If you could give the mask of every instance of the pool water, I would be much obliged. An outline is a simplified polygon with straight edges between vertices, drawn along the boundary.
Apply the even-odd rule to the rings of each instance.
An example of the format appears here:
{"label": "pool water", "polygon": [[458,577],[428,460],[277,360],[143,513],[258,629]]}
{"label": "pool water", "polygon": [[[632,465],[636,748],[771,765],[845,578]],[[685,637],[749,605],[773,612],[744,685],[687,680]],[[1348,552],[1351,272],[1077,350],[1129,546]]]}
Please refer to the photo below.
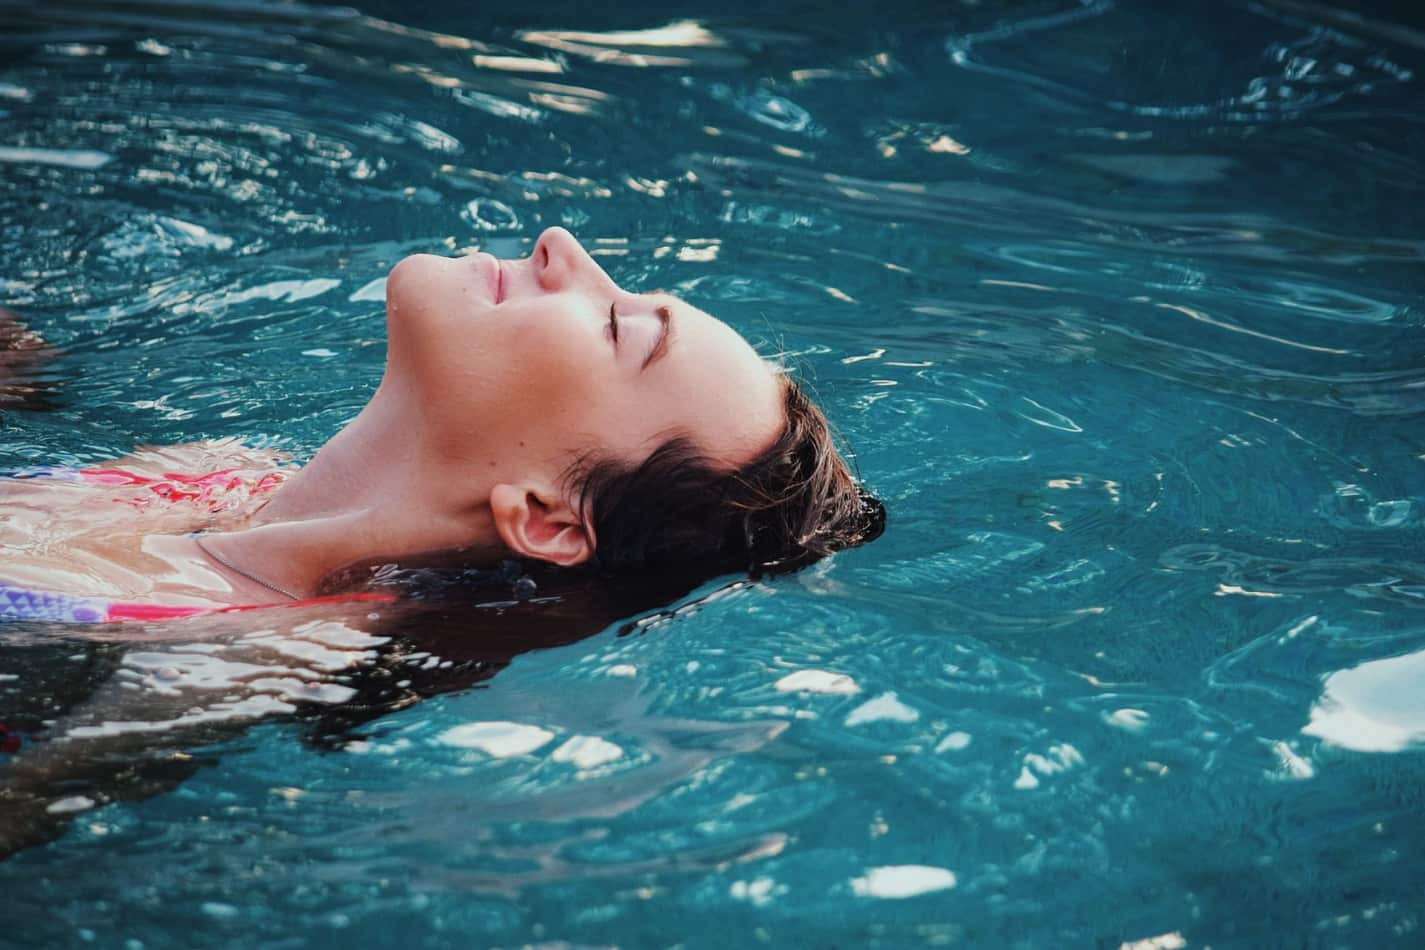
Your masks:
{"label": "pool water", "polygon": [[[677,2],[661,5],[360,3],[360,10],[284,2],[17,2],[0,4],[0,300],[64,352],[46,371],[47,411],[0,406],[0,468],[89,464],[152,445],[240,435],[250,446],[308,456],[365,402],[383,365],[382,275],[411,251],[526,253],[542,227],[569,226],[621,283],[682,293],[795,366],[836,422],[891,516],[884,538],[789,577],[741,585],[721,577],[632,628],[619,616],[565,644],[488,664],[485,674],[316,740],[310,719],[279,715],[188,740],[167,776],[110,776],[64,789],[67,830],[0,863],[8,910],[0,944],[30,947],[668,946],[1381,947],[1425,939],[1425,97],[1425,19],[1409,5],[1213,0],[1184,6],[1104,0],[848,5]],[[0,697],[78,704],[115,669],[202,656],[179,643],[95,644],[53,628],[0,634]]]}

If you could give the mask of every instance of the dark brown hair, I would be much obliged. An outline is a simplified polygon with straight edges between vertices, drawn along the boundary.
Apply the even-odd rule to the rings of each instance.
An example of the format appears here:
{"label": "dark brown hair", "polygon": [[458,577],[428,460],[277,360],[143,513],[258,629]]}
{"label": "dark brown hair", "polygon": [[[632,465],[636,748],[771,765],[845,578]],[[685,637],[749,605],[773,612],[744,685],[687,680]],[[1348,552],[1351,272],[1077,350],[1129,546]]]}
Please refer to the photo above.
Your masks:
{"label": "dark brown hair", "polygon": [[784,425],[771,446],[743,466],[731,470],[705,457],[689,439],[677,436],[661,445],[638,465],[596,457],[579,461],[564,476],[582,510],[588,513],[595,541],[594,567],[609,574],[644,567],[672,567],[698,561],[716,563],[721,569],[760,572],[794,569],[833,552],[873,540],[884,530],[885,512],[880,502],[861,488],[837,449],[828,421],[794,381],[783,376]]}

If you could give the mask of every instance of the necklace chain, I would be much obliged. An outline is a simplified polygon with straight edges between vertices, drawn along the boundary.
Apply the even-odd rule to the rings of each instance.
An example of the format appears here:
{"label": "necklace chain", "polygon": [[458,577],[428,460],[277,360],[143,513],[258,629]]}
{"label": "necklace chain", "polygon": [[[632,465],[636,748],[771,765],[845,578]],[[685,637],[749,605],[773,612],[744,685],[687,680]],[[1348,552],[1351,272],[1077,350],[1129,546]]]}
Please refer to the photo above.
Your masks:
{"label": "necklace chain", "polygon": [[265,588],[283,595],[292,600],[296,601],[301,599],[298,595],[282,587],[267,581],[237,566],[225,557],[210,549],[203,541],[201,532],[195,532],[191,536],[201,552],[214,561],[242,577]]}

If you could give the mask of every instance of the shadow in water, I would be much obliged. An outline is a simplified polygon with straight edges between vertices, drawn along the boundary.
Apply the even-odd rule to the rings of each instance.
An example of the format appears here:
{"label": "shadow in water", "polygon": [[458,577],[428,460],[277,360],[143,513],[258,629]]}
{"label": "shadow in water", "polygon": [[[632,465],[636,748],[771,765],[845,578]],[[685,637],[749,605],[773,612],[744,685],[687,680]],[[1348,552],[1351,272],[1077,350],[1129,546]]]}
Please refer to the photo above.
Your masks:
{"label": "shadow in water", "polygon": [[668,613],[703,579],[683,572],[613,579],[532,569],[528,572],[423,570],[388,576],[379,582],[401,584],[407,595],[382,611],[295,608],[148,625],[106,625],[90,629],[18,622],[0,630],[0,813],[0,858],[56,836],[74,815],[106,802],[144,798],[170,790],[218,757],[196,750],[236,738],[256,722],[300,722],[306,740],[317,749],[336,750],[361,737],[360,726],[431,697],[480,685],[523,653],[571,644],[621,623],[620,633],[639,632]]}

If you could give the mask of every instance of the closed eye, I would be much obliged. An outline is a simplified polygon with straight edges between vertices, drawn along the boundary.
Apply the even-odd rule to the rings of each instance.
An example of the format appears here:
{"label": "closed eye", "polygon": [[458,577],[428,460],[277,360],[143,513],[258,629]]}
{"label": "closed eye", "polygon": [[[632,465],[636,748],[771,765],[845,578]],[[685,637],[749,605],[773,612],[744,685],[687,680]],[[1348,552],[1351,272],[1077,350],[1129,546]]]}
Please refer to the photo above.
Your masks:
{"label": "closed eye", "polygon": [[655,312],[660,322],[660,329],[659,334],[652,348],[644,360],[641,370],[645,370],[651,365],[666,355],[673,337],[673,320],[671,307],[666,306],[659,306]]}
{"label": "closed eye", "polygon": [[[646,369],[666,355],[673,335],[671,324],[673,320],[671,308],[665,305],[657,307],[652,315],[659,323],[658,333],[653,337],[651,345],[640,366],[640,372]],[[606,332],[617,349],[620,343],[620,319],[615,305],[611,303]]]}

